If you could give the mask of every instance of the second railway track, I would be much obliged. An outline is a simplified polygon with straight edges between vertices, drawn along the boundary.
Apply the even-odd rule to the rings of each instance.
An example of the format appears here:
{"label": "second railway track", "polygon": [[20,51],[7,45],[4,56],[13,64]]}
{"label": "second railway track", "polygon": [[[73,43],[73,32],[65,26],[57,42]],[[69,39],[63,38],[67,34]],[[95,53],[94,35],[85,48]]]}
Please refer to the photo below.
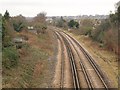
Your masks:
{"label": "second railway track", "polygon": [[[67,34],[63,32],[57,31],[55,31],[55,33],[59,38],[62,42],[64,42],[65,45],[67,50],[68,58],[70,63],[72,79],[71,79],[73,83],[73,88],[77,89],[78,88],[82,89],[83,88],[93,89],[98,88],[104,88],[106,90],[108,89],[108,86],[105,80],[104,81],[104,77],[103,75],[94,61],[91,57],[77,41],[73,38]],[[62,74],[62,78],[66,77],[65,76],[65,73],[63,76],[63,71],[60,73]],[[64,88],[63,86],[64,83],[62,84],[62,88]],[[60,83],[65,82],[63,81]],[[64,70],[64,68],[61,69]],[[65,79],[60,79],[63,80],[64,80]]]}

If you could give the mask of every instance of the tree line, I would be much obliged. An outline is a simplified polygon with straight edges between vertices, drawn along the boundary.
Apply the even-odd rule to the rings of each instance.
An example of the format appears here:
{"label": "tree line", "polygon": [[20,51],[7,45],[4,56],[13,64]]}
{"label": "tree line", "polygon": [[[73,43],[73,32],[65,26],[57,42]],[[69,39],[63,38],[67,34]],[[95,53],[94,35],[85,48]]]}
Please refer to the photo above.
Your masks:
{"label": "tree line", "polygon": [[[104,47],[111,51],[115,52],[116,54],[120,54],[120,38],[119,40],[120,36],[120,3],[119,1],[116,5],[116,9],[114,13],[111,12],[109,15],[109,17],[105,19],[80,19],[80,22],[79,22],[75,20],[71,20],[67,21],[62,18],[64,17],[59,18],[61,19],[55,20],[55,18],[53,18],[53,24],[54,25],[58,27],[64,28],[65,29],[69,29],[67,28],[73,29],[73,31],[77,32],[76,34],[82,35],[86,35],[90,37],[93,40],[98,42],[99,44],[100,42],[100,47]],[[56,22],[54,22],[54,21],[58,21]]]}
{"label": "tree line", "polygon": [[68,29],[69,28],[74,29],[78,29],[79,28],[79,24],[77,20],[76,22],[74,19],[67,21],[69,20],[65,20],[61,15],[61,17],[57,19],[58,18],[53,18],[52,26],[53,25],[61,28]]}
{"label": "tree line", "polygon": [[[22,16],[21,14],[17,16],[11,17],[8,11],[6,10],[5,14],[3,16],[1,15],[0,14],[1,18],[1,25],[2,23],[1,27],[2,26],[1,28],[2,32],[1,30],[2,34],[1,33],[2,37],[1,35],[2,39],[2,53],[3,53],[2,55],[3,59],[2,61],[3,65],[2,63],[3,68],[7,69],[11,69],[9,68],[16,66],[18,63],[19,58],[20,58],[19,54],[19,50],[17,49],[20,49],[16,46],[19,46],[15,43],[14,42],[15,38],[19,37],[23,39],[23,36],[20,36],[20,32],[24,31],[28,31],[28,27],[27,29],[28,26],[32,26],[36,29],[38,34],[40,33],[44,34],[46,29],[47,29],[46,21],[44,20],[46,20],[46,16],[45,15],[47,14],[43,13],[44,12],[38,14],[37,16],[33,17],[33,19],[30,23],[27,19],[26,21],[26,17]],[[28,38],[25,36],[24,36],[24,37]],[[24,44],[19,44],[22,45]],[[27,38],[26,40],[28,40]]]}

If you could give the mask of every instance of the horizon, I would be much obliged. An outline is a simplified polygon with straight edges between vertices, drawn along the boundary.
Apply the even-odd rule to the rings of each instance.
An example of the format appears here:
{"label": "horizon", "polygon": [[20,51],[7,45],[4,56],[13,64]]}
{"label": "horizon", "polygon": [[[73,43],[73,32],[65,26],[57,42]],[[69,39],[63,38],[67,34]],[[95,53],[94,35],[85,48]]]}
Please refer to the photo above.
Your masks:
{"label": "horizon", "polygon": [[[97,16],[98,15],[103,16],[101,15],[106,16],[110,15],[109,14],[107,15],[101,14],[89,15],[88,15],[84,14],[85,15],[75,15],[63,16],[53,16],[55,15],[51,16],[45,15],[48,17],[72,17],[76,16],[74,17],[79,16],[77,17],[82,16]],[[36,16],[25,16],[21,14],[15,15],[16,16],[11,16],[11,14],[9,13],[11,17],[19,16],[22,15],[24,17],[28,17],[29,18],[30,17],[31,18]],[[0,14],[4,15],[6,11],[10,12],[7,10],[2,14],[1,12]],[[40,13],[41,13],[41,12],[40,11]],[[38,14],[39,14],[39,13],[38,12]],[[37,14],[36,15],[37,17]]]}
{"label": "horizon", "polygon": [[[102,16],[103,15],[104,16],[108,16],[109,14],[104,15],[106,14],[97,14],[93,15],[89,14],[91,15],[83,14],[84,15],[80,14],[82,15],[65,15],[67,16],[64,15],[60,16],[56,15],[56,16],[55,15],[51,16],[45,15],[48,17],[75,17],[78,16],[78,17],[81,16],[95,16],[99,15]],[[24,17],[29,17],[27,18],[31,17],[30,18],[37,16],[37,14],[42,13],[40,12],[38,13],[34,16],[25,16],[22,14],[20,14],[12,16],[11,13],[9,13],[11,17],[19,16],[22,15]],[[2,14],[1,12],[0,14],[4,15],[6,11]],[[7,11],[9,12],[8,9]]]}
{"label": "horizon", "polygon": [[45,0],[30,0],[32,1],[27,0],[23,0],[19,1],[14,0],[8,1],[10,0],[1,0],[0,7],[0,13],[3,15],[7,9],[10,14],[10,16],[16,16],[21,14],[22,15],[26,17],[33,17],[37,15],[38,13],[42,12],[46,12],[48,17],[53,16],[72,16],[89,15],[87,16],[91,15],[95,16],[96,15],[109,15],[110,13],[110,11],[115,12],[115,4],[120,0],[99,0],[101,1],[91,0],[90,1],[84,0],[85,1],[81,0],[49,0],[51,1]]}

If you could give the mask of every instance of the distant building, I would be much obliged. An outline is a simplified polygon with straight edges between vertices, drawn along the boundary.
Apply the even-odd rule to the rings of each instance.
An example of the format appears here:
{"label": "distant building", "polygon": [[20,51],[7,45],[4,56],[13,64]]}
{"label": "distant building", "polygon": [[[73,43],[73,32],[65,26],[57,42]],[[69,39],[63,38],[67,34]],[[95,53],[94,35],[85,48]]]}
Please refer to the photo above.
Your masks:
{"label": "distant building", "polygon": [[29,26],[27,27],[29,30],[33,30],[35,28],[33,26]]}

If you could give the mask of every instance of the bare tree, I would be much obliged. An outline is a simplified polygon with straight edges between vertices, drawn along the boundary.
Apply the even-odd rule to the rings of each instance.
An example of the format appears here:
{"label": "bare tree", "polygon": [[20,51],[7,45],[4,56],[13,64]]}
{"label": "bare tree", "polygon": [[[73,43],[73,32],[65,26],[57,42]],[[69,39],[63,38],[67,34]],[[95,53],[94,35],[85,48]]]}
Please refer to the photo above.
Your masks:
{"label": "bare tree", "polygon": [[35,16],[33,21],[34,25],[35,29],[36,29],[38,34],[41,33],[45,33],[46,27],[47,29],[46,20],[46,13],[44,12],[40,12],[42,13],[37,14],[36,18]]}

